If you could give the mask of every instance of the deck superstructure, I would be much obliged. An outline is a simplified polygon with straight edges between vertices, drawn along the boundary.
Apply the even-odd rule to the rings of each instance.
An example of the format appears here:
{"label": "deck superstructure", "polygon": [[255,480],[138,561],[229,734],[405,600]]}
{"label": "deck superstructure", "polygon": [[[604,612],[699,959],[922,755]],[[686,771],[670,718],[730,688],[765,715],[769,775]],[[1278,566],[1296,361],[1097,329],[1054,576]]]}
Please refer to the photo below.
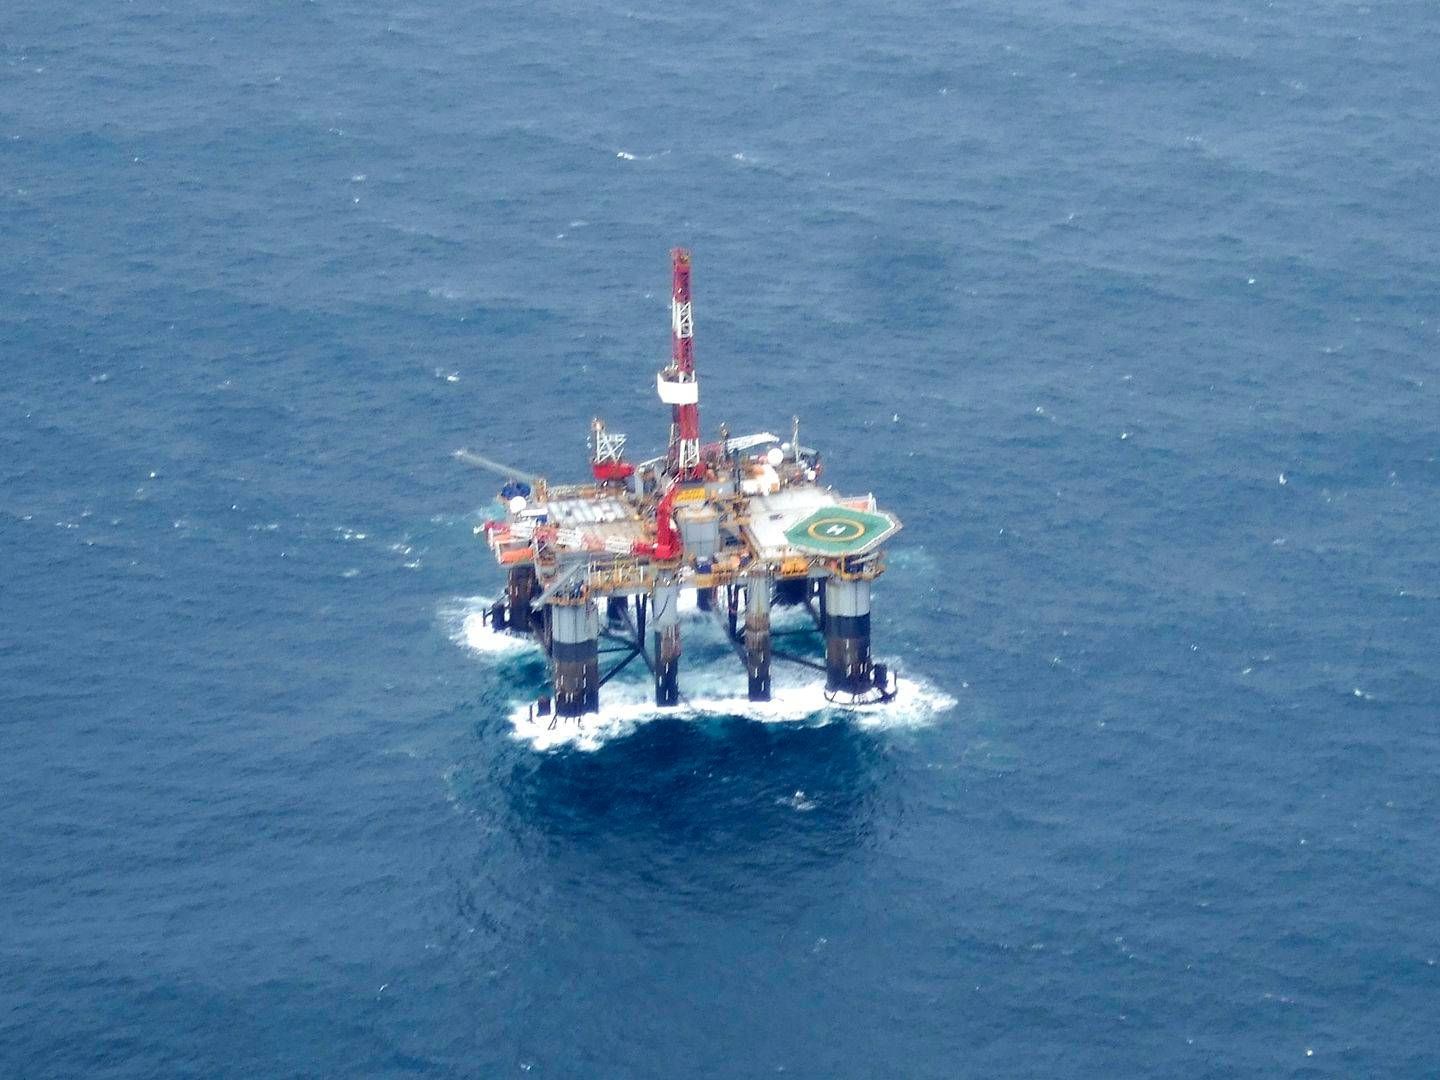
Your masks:
{"label": "deck superstructure", "polygon": [[[536,708],[562,719],[598,710],[603,683],[638,657],[652,670],[657,705],[678,705],[681,649],[679,602],[682,592],[694,591],[699,607],[720,619],[745,666],[750,700],[769,700],[775,659],[824,669],[830,700],[860,704],[893,698],[896,682],[883,665],[872,662],[870,646],[871,585],[884,569],[883,545],[902,527],[894,515],[878,507],[873,495],[843,496],[823,485],[821,454],[800,444],[798,420],[792,420],[789,440],[766,432],[701,442],[698,382],[694,368],[689,252],[672,251],[672,359],[657,377],[657,394],[672,411],[668,453],[634,465],[624,458],[625,436],[609,432],[599,419],[592,424],[591,481],[563,487],[513,471],[465,450],[456,457],[506,474],[503,517],[484,526],[486,540],[507,576],[506,592],[486,614],[493,629],[533,636],[546,651],[552,666],[553,698],[542,698]],[[825,636],[824,663],[772,649],[769,614],[773,603],[804,604]]]}

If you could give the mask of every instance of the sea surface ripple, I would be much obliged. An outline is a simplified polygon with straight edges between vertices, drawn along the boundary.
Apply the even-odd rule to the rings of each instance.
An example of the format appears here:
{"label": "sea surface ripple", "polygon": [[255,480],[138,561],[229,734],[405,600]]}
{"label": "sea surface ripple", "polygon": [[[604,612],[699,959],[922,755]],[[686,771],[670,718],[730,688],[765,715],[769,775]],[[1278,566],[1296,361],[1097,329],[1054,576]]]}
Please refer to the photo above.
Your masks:
{"label": "sea surface ripple", "polygon": [[[10,0],[0,11],[0,1033],[0,1077],[211,1077],[1430,1077],[1439,1074],[1440,716],[1440,306],[1440,7],[1412,0],[814,4],[734,2],[686,8],[566,2],[65,4]],[[581,474],[593,414],[648,451],[666,438],[652,377],[667,351],[667,248],[694,248],[697,342],[707,428],[773,429],[797,413],[838,487],[877,493],[907,524],[875,599],[875,647],[910,678],[911,711],[877,719],[826,712],[802,680],[769,715],[736,704],[742,674],[695,622],[683,678],[700,705],[665,718],[646,708],[643,678],[614,685],[606,724],[558,738],[516,724],[546,675],[538,655],[491,648],[466,620],[502,584],[474,533],[494,492],[449,457],[462,444],[560,479]]]}

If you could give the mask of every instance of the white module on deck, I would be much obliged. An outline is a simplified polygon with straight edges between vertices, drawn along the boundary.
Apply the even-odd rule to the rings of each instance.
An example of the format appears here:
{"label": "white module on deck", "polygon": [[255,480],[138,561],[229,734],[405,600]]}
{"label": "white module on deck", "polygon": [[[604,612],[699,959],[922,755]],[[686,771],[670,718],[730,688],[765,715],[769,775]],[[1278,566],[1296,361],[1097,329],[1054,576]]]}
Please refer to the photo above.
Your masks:
{"label": "white module on deck", "polygon": [[632,543],[645,538],[645,527],[633,506],[622,498],[602,495],[597,497],[556,498],[540,505],[548,516],[551,524],[558,526],[561,531],[557,538],[557,546],[564,548],[591,548],[604,547],[611,551],[628,552]]}

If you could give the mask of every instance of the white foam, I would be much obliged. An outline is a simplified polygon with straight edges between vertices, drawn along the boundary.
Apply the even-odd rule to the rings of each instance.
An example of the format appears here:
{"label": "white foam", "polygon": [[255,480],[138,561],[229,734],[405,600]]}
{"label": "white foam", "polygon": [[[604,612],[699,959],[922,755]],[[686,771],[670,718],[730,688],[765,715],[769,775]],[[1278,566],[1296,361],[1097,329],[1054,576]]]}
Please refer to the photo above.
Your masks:
{"label": "white foam", "polygon": [[789,806],[799,812],[807,812],[815,809],[816,805],[813,799],[808,798],[803,790],[797,789],[791,797],[776,800],[778,804]]}
{"label": "white foam", "polygon": [[458,598],[442,610],[441,615],[452,641],[478,654],[489,656],[519,655],[539,648],[532,638],[493,629],[484,618],[496,598],[475,596]]}
{"label": "white foam", "polygon": [[518,704],[510,714],[514,738],[542,751],[568,746],[584,751],[596,751],[608,741],[630,734],[642,724],[664,718],[694,722],[716,717],[738,717],[756,722],[819,726],[843,720],[871,730],[925,727],[957,703],[953,697],[923,679],[901,676],[897,699],[887,703],[858,706],[833,705],[825,699],[824,682],[816,673],[800,671],[777,661],[772,670],[772,701],[752,702],[746,698],[743,668],[720,658],[715,669],[698,672],[681,669],[682,699],[678,706],[663,708],[653,704],[653,686],[643,666],[637,679],[618,677],[601,690],[601,711],[578,718],[532,717],[530,703]]}
{"label": "white foam", "polygon": [[[756,722],[818,726],[845,721],[867,729],[901,729],[928,726],[958,703],[953,696],[912,671],[899,671],[898,696],[891,702],[866,705],[835,705],[825,699],[824,679],[818,672],[775,660],[772,669],[772,701],[748,701],[744,669],[733,654],[717,652],[717,645],[723,646],[724,633],[712,615],[694,610],[692,591],[681,592],[683,640],[691,646],[681,664],[681,703],[668,709],[655,705],[653,683],[646,667],[637,660],[601,689],[601,711],[576,718],[532,715],[533,700],[522,700],[524,689],[518,686],[510,716],[513,738],[541,751],[567,747],[593,752],[608,742],[632,733],[642,724],[664,718],[695,722],[717,717],[738,717]],[[456,599],[441,613],[451,640],[481,657],[493,659],[540,651],[532,639],[492,629],[482,618],[494,599],[476,596]],[[804,608],[776,607],[772,624],[777,630],[809,622]]]}

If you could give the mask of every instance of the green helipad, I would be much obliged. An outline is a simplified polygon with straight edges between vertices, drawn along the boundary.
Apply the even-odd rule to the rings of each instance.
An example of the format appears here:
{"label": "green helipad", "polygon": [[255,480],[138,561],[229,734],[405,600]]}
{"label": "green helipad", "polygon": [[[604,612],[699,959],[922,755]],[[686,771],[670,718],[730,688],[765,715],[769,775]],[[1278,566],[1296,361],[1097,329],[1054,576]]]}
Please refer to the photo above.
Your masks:
{"label": "green helipad", "polygon": [[815,554],[836,557],[862,554],[872,549],[899,529],[899,521],[884,512],[869,512],[833,505],[816,511],[787,530],[785,536],[788,543],[795,548]]}

